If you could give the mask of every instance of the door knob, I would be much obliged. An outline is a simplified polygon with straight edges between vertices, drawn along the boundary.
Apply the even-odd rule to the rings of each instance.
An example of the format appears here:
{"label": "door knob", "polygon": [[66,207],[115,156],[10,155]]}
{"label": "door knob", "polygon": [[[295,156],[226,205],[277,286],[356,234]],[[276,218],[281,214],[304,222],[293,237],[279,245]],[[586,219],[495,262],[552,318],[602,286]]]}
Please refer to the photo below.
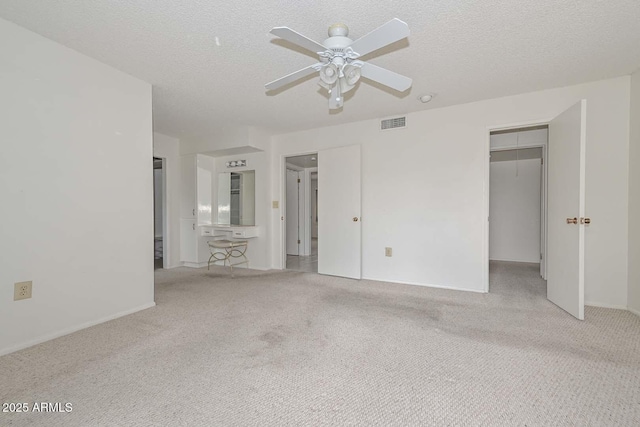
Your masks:
{"label": "door knob", "polygon": [[353,221],[356,222],[360,219],[357,217],[353,217]]}
{"label": "door knob", "polygon": [[582,217],[580,219],[580,224],[587,224],[587,225],[591,223],[591,222],[590,218],[586,218]]}
{"label": "door knob", "polygon": [[566,220],[567,224],[576,224],[578,223],[578,219],[575,217],[573,218],[567,218]]}

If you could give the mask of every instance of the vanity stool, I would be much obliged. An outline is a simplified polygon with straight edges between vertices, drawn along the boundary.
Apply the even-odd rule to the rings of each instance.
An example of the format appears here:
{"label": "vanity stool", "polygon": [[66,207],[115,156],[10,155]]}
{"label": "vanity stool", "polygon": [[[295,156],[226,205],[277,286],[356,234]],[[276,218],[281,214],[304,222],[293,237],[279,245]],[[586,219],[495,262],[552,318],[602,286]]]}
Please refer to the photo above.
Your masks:
{"label": "vanity stool", "polygon": [[211,240],[207,242],[211,253],[208,263],[208,271],[210,268],[210,264],[219,261],[223,261],[223,266],[229,265],[231,270],[231,275],[233,278],[233,266],[243,264],[249,265],[249,261],[245,254],[248,246],[248,240],[226,240]]}

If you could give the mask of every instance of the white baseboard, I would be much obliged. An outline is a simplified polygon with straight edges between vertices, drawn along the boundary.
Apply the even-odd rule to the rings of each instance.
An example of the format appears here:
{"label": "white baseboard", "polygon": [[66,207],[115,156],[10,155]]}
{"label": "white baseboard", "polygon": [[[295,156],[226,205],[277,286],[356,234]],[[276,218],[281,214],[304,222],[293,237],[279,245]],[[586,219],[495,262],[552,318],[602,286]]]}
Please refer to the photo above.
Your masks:
{"label": "white baseboard", "polygon": [[506,262],[515,262],[519,263],[536,264],[540,264],[540,260],[534,260],[530,261],[518,259],[519,260],[513,259],[499,259],[492,258],[488,259],[491,261]]}
{"label": "white baseboard", "polygon": [[584,303],[587,307],[588,306],[613,309],[628,310],[628,307],[624,306],[613,305],[604,303],[592,302],[586,302]]}
{"label": "white baseboard", "polygon": [[31,340],[9,347],[0,350],[0,356],[4,355],[36,345],[56,338],[76,332],[80,330],[112,320],[156,306],[155,302],[151,302],[128,310],[123,311],[95,320],[87,322],[52,333],[41,336],[35,339]]}
{"label": "white baseboard", "polygon": [[[250,264],[249,267],[243,264],[235,266],[234,265],[234,269],[238,268],[239,269],[246,269],[246,268],[254,270],[264,271],[271,270],[271,268],[262,266],[255,266]],[[203,268],[208,266],[207,262],[202,263],[182,262],[182,266],[190,268]],[[223,267],[222,264],[216,264],[212,263],[211,265],[214,266]],[[228,268],[230,266],[226,265],[228,266],[224,266]],[[170,267],[173,268],[175,267]]]}
{"label": "white baseboard", "polygon": [[627,310],[634,314],[638,316],[640,316],[640,310],[636,310],[632,308],[628,307]]}
{"label": "white baseboard", "polygon": [[480,293],[487,293],[483,290],[474,289],[455,287],[453,286],[428,284],[415,282],[394,280],[382,279],[367,277],[362,277],[363,280],[370,280],[379,282],[383,282],[403,284],[416,286],[420,286],[434,288],[451,290],[460,291]]}
{"label": "white baseboard", "polygon": [[205,267],[209,264],[206,262],[202,263],[184,262],[183,261],[183,265],[184,267],[195,268],[200,268]]}
{"label": "white baseboard", "polygon": [[163,269],[172,269],[180,267],[184,266],[183,265],[183,263],[179,263],[177,264],[163,267]]}

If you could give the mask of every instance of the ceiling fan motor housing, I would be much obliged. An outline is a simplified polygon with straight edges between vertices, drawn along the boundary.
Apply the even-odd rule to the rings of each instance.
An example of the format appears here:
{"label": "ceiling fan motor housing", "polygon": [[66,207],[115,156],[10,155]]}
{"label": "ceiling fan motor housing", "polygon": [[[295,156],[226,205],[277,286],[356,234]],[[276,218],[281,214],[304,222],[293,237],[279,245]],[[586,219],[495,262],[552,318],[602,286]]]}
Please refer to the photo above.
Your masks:
{"label": "ceiling fan motor housing", "polygon": [[326,39],[323,44],[327,49],[340,51],[346,48],[352,44],[353,40],[347,37],[341,36],[334,36]]}
{"label": "ceiling fan motor housing", "polygon": [[349,31],[348,26],[342,23],[337,23],[332,25],[328,28],[328,35],[331,37],[337,36],[341,36],[345,37],[348,36]]}
{"label": "ceiling fan motor housing", "polygon": [[360,78],[360,69],[361,64],[351,63],[359,56],[348,47],[354,42],[348,36],[348,29],[346,25],[342,24],[335,24],[329,27],[329,37],[322,43],[328,50],[320,55],[321,60],[324,59],[328,62],[323,67],[320,72],[321,81],[330,87],[339,79],[342,93],[354,88],[354,86]]}

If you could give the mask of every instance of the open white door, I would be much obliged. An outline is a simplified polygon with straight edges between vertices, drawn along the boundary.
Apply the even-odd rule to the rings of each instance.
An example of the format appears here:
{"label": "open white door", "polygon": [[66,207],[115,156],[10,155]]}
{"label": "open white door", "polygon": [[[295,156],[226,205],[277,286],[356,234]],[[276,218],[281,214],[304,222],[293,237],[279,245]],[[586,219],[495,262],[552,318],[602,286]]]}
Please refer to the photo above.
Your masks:
{"label": "open white door", "polygon": [[547,295],[549,300],[580,320],[584,320],[584,224],[581,223],[585,215],[585,155],[586,133],[586,100],[582,100],[552,120],[549,125],[548,190],[548,222]]}
{"label": "open white door", "polygon": [[361,279],[361,172],[360,145],[325,150],[318,153],[318,273],[323,274]]}
{"label": "open white door", "polygon": [[299,173],[300,172],[288,169],[286,171],[286,251],[287,255],[299,255]]}

